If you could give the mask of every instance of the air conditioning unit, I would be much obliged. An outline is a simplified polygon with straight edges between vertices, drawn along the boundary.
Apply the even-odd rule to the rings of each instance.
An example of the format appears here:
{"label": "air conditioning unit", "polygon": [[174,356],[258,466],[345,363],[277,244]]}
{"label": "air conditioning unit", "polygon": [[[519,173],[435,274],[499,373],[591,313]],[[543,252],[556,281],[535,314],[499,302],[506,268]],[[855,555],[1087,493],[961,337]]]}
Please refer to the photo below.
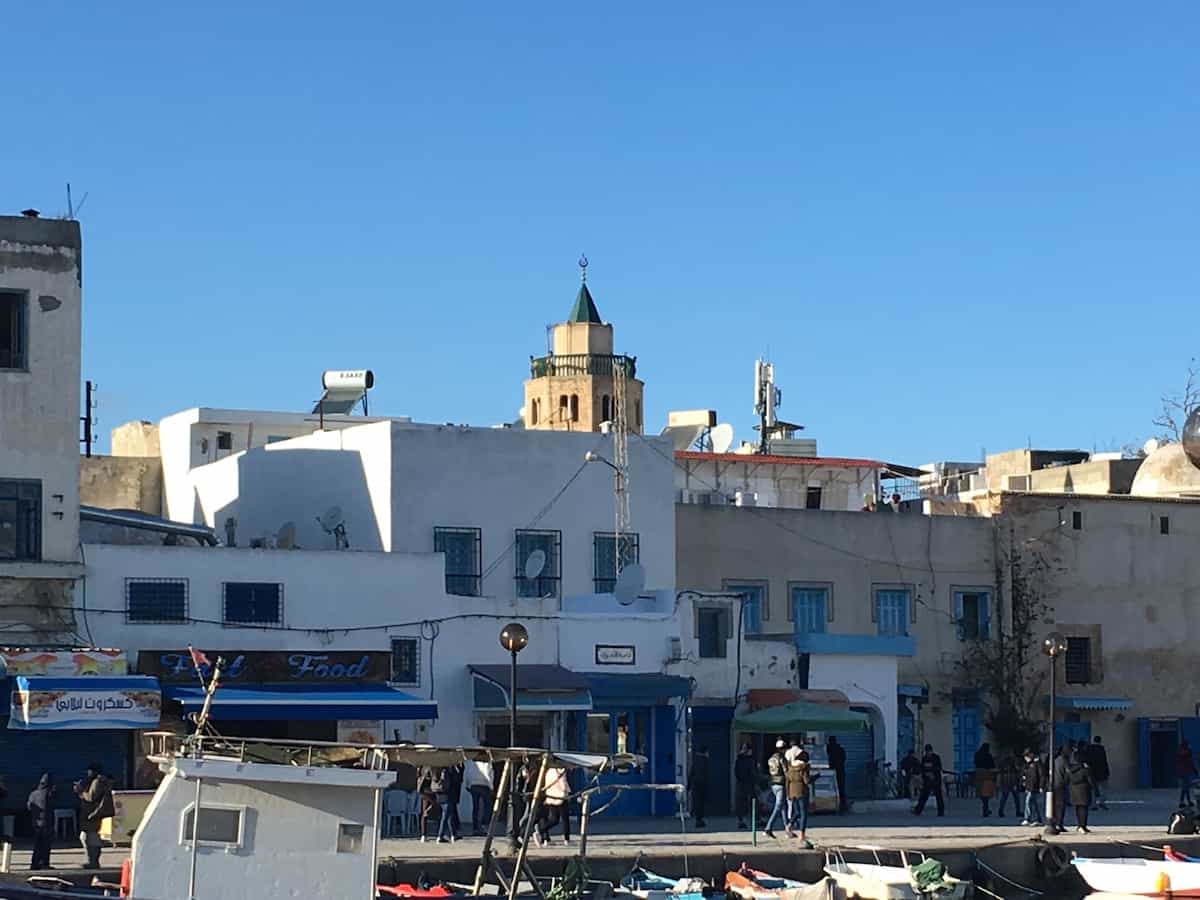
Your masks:
{"label": "air conditioning unit", "polygon": [[1009,492],[1029,492],[1031,489],[1031,475],[1025,474],[1021,475],[1007,475],[1004,477],[1003,490]]}
{"label": "air conditioning unit", "polygon": [[680,637],[670,637],[670,650],[669,659],[673,662],[678,662],[683,659],[682,642]]}

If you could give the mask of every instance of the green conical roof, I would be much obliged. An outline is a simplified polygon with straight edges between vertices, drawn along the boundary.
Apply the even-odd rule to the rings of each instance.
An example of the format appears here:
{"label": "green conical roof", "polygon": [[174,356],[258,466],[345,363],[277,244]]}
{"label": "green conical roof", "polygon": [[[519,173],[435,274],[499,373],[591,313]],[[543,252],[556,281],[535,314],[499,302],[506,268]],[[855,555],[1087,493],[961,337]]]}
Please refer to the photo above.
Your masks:
{"label": "green conical roof", "polygon": [[601,317],[585,282],[580,287],[572,309],[567,321],[571,323],[587,323],[602,324]]}

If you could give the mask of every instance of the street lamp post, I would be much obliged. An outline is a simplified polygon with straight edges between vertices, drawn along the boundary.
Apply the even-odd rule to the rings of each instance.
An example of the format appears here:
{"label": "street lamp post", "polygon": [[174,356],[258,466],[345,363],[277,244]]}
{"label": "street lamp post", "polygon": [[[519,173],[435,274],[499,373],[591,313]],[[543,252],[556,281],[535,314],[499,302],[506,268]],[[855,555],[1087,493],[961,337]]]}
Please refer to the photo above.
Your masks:
{"label": "street lamp post", "polygon": [[[505,625],[499,635],[500,645],[511,654],[510,683],[510,725],[509,748],[516,747],[517,740],[517,656],[528,644],[529,637],[527,629],[520,623],[512,622]],[[515,849],[517,842],[517,832],[520,820],[519,801],[514,763],[511,759],[506,765],[506,769],[509,773],[509,813],[510,839]]]}
{"label": "street lamp post", "polygon": [[1063,635],[1057,632],[1050,632],[1043,641],[1043,649],[1050,660],[1050,700],[1047,769],[1046,819],[1045,834],[1057,834],[1057,823],[1054,816],[1054,800],[1055,790],[1052,784],[1055,753],[1055,727],[1056,705],[1057,658],[1067,651],[1067,643]]}

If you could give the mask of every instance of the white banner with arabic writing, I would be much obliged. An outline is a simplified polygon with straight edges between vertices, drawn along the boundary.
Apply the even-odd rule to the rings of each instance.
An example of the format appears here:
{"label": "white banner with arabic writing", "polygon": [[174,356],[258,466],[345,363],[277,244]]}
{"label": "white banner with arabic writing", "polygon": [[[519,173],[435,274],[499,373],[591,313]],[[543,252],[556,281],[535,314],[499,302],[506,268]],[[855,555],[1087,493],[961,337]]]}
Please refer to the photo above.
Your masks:
{"label": "white banner with arabic writing", "polygon": [[156,678],[127,676],[114,678],[94,677],[68,678],[40,677],[19,677],[15,679],[9,723],[9,729],[35,730],[104,729],[138,729],[153,728],[159,724],[161,709],[161,691]]}

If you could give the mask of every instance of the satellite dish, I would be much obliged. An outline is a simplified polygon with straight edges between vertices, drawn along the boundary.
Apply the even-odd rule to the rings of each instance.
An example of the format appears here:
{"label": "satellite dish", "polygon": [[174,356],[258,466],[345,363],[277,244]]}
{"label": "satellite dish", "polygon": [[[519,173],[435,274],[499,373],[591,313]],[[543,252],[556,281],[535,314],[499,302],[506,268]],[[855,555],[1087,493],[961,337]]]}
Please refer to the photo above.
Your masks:
{"label": "satellite dish", "polygon": [[734,430],[733,426],[727,423],[722,423],[713,428],[710,433],[710,439],[712,447],[712,452],[720,454],[728,452],[734,440]]}
{"label": "satellite dish", "polygon": [[539,578],[544,570],[547,562],[547,556],[544,550],[540,549],[534,549],[527,558],[524,565],[524,575],[526,579],[531,580]]}
{"label": "satellite dish", "polygon": [[1191,411],[1186,420],[1182,433],[1182,443],[1185,454],[1193,466],[1200,468],[1200,407]]}
{"label": "satellite dish", "polygon": [[645,584],[645,570],[640,564],[634,563],[622,569],[617,578],[614,589],[614,595],[620,605],[627,606],[631,605],[643,591]]}
{"label": "satellite dish", "polygon": [[341,507],[335,505],[326,510],[317,520],[325,532],[332,533],[334,529],[343,523],[343,513]]}
{"label": "satellite dish", "polygon": [[295,546],[296,530],[296,524],[290,521],[283,524],[278,531],[276,535],[276,547],[279,549],[293,549]]}
{"label": "satellite dish", "polygon": [[681,426],[669,426],[664,429],[661,434],[670,437],[673,443],[674,450],[679,451],[688,450],[705,431],[705,426],[699,425],[685,425]]}

